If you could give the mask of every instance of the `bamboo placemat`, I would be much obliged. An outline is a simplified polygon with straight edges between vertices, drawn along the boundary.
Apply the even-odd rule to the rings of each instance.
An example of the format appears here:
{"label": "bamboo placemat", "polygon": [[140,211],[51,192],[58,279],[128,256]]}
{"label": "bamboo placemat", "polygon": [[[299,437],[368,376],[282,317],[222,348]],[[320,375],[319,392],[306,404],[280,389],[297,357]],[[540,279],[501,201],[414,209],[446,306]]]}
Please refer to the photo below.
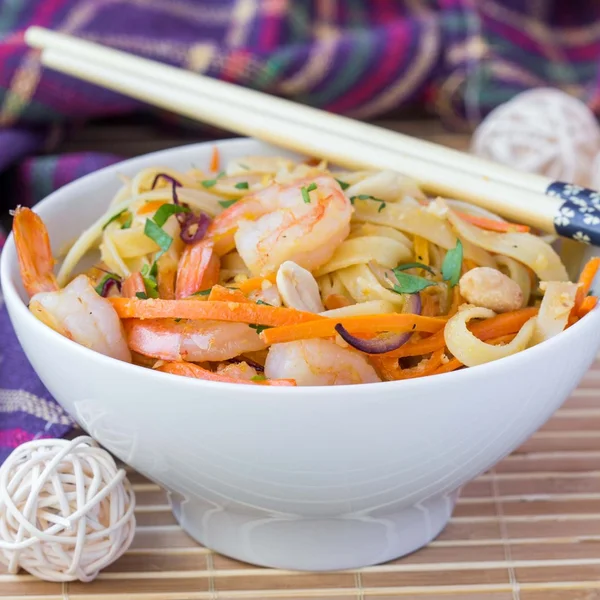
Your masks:
{"label": "bamboo placemat", "polygon": [[131,549],[119,561],[101,573],[96,582],[60,584],[41,582],[26,574],[10,575],[0,569],[0,597],[4,600],[291,600],[373,600],[381,598],[436,600],[600,600],[600,360],[586,376],[578,390],[543,428],[497,467],[465,486],[449,525],[431,545],[407,557],[383,565],[350,572],[313,574],[258,568],[217,555],[193,542],[176,523],[161,489],[135,472],[129,473],[137,496],[137,533]]}

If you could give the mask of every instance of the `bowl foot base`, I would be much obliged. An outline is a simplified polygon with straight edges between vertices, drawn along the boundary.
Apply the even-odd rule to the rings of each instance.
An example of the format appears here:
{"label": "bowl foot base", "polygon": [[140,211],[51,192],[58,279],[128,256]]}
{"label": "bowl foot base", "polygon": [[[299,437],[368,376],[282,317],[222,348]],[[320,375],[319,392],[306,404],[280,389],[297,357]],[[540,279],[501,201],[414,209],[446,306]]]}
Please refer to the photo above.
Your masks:
{"label": "bowl foot base", "polygon": [[352,514],[336,518],[301,517],[263,512],[249,508],[248,512],[237,512],[210,504],[199,499],[184,499],[176,493],[170,495],[173,512],[181,527],[195,540],[216,552],[244,562],[267,567],[295,570],[318,571],[342,570],[383,563],[409,554],[421,548],[437,536],[449,521],[459,491],[430,499],[395,512],[373,515]]}

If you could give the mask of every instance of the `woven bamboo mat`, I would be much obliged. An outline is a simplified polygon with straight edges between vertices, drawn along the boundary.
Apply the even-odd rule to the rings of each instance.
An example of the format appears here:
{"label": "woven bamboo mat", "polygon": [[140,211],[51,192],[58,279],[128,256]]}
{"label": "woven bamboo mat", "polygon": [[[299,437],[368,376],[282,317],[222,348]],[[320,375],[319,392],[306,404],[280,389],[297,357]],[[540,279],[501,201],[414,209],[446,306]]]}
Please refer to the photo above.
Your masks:
{"label": "woven bamboo mat", "polygon": [[600,600],[600,360],[586,376],[578,390],[543,428],[497,467],[464,487],[450,524],[434,542],[419,552],[391,563],[352,572],[312,574],[258,568],[217,555],[193,542],[175,523],[163,490],[134,472],[129,473],[137,495],[137,533],[131,550],[90,584],[58,584],[41,582],[26,574],[10,575],[0,570],[0,597],[4,600],[263,600],[317,600],[329,598],[339,600],[411,599],[428,600]]}
{"label": "woven bamboo mat", "polygon": [[[391,563],[352,572],[313,574],[256,568],[215,554],[193,542],[177,525],[169,509],[164,491],[136,473],[129,473],[137,495],[137,533],[131,550],[90,584],[55,584],[39,581],[26,574],[8,575],[0,564],[0,600],[378,600],[600,600],[600,362],[596,363],[572,397],[541,430],[496,468],[465,486],[450,523],[438,538],[425,549]],[[102,150],[114,151],[116,142],[121,153],[133,155],[195,141],[191,139],[158,138],[155,131],[119,126],[112,128],[104,125],[75,132],[63,145],[61,151]],[[381,122],[386,127],[463,149],[468,145],[467,137],[447,134],[436,121]]]}

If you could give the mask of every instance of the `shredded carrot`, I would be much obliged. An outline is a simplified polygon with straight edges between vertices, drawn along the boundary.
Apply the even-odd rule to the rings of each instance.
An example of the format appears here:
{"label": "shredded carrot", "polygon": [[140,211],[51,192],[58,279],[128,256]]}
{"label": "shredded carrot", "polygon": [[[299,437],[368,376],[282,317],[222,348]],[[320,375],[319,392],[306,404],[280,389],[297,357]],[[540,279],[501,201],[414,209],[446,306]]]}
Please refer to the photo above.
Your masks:
{"label": "shredded carrot", "polygon": [[209,167],[210,171],[216,172],[219,171],[220,167],[220,156],[218,148],[215,145],[212,150],[210,165]]}
{"label": "shredded carrot", "polygon": [[595,277],[600,267],[600,257],[596,257],[589,260],[582,271],[578,281],[579,286],[576,294],[575,301],[571,314],[572,317],[578,316],[583,303],[592,286]]}
{"label": "shredded carrot", "polygon": [[346,297],[341,294],[334,293],[327,296],[324,300],[324,305],[327,310],[331,310],[344,307],[350,305],[351,303]]}
{"label": "shredded carrot", "polygon": [[384,314],[352,316],[339,319],[325,318],[300,323],[296,325],[284,326],[266,330],[261,333],[265,342],[270,344],[314,338],[334,337],[336,333],[335,327],[339,322],[348,331],[353,334],[372,334],[378,332],[403,332],[416,331],[435,332],[441,329],[446,323],[446,319],[442,318],[426,317],[405,313]]}
{"label": "shredded carrot", "polygon": [[303,163],[309,166],[316,166],[320,164],[321,163],[321,159],[314,157],[310,157],[312,158],[307,158]]}
{"label": "shredded carrot", "polygon": [[146,202],[137,210],[137,214],[140,215],[148,214],[156,212],[160,207],[169,203],[163,200],[156,200],[154,201],[150,201]]}
{"label": "shredded carrot", "polygon": [[208,301],[222,301],[229,302],[229,301],[245,303],[251,303],[252,301],[243,294],[240,290],[227,288],[220,285],[214,285],[208,297]]}
{"label": "shredded carrot", "polygon": [[276,280],[276,274],[271,274],[264,277],[256,277],[250,278],[242,282],[238,283],[230,284],[241,291],[245,296],[252,292],[258,290],[262,289],[262,284],[266,281],[274,284]]}
{"label": "shredded carrot", "polygon": [[149,319],[164,318],[176,318],[198,320],[209,320],[228,321],[279,327],[299,324],[315,320],[330,321],[326,318],[315,314],[282,307],[275,307],[251,303],[231,302],[199,302],[193,299],[169,300],[155,299],[109,298],[119,317],[124,319],[129,318]]}
{"label": "shredded carrot", "polygon": [[414,246],[414,253],[417,261],[425,265],[429,266],[429,244],[428,240],[420,236],[415,235],[413,244]]}
{"label": "shredded carrot", "polygon": [[583,301],[581,305],[579,310],[578,315],[581,318],[587,314],[596,307],[598,302],[598,298],[594,296],[587,296]]}
{"label": "shredded carrot", "polygon": [[452,303],[449,310],[448,315],[450,317],[457,313],[458,309],[462,302],[462,299],[458,284],[453,289],[453,296]]}
{"label": "shredded carrot", "polygon": [[526,225],[510,223],[487,218],[466,213],[455,211],[455,214],[465,221],[466,221],[480,228],[492,231],[504,233],[513,232],[527,233],[530,232],[530,227]]}
{"label": "shredded carrot", "polygon": [[283,386],[295,386],[296,382],[292,379],[278,379],[259,381],[254,381],[236,378],[207,370],[195,364],[181,361],[165,362],[155,369],[159,371],[192,378],[228,383],[256,385]]}
{"label": "shredded carrot", "polygon": [[[538,313],[538,308],[525,308],[519,310],[498,315],[489,319],[469,324],[468,329],[482,341],[486,341],[500,336],[518,332],[523,325],[527,321]],[[445,345],[444,335],[444,331],[442,330],[425,339],[422,339],[412,343],[410,342],[396,350],[384,355],[399,358],[409,356],[416,356],[428,354],[436,350]]]}
{"label": "shredded carrot", "polygon": [[403,369],[399,366],[398,358],[394,358],[385,356],[374,356],[370,359],[376,369],[383,378],[387,380],[398,380],[424,377],[432,374],[440,367],[444,353],[445,348],[440,348],[431,354],[430,358],[424,359],[417,367]]}
{"label": "shredded carrot", "polygon": [[425,291],[420,293],[422,305],[421,310],[421,315],[426,316],[437,316],[439,312],[439,303],[437,298],[432,294]]}
{"label": "shredded carrot", "polygon": [[144,282],[142,277],[139,272],[133,273],[123,281],[121,292],[122,296],[132,298],[136,297],[136,293],[145,293],[146,291]]}

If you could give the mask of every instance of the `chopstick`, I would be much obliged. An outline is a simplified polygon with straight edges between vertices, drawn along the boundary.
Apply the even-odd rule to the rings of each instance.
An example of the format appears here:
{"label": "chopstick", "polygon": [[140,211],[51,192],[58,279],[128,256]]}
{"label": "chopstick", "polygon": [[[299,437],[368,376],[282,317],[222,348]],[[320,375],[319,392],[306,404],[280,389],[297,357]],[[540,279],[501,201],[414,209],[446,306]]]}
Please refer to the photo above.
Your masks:
{"label": "chopstick", "polygon": [[216,80],[69,36],[35,27],[26,32],[26,43],[43,50],[41,58],[43,64],[53,69],[102,86],[146,102],[201,121],[311,156],[317,156],[350,169],[392,169],[410,175],[427,193],[462,199],[495,212],[511,220],[527,224],[547,232],[600,244],[600,227],[567,216],[573,208],[578,209],[583,197],[590,208],[595,197],[593,190],[581,190],[574,196],[572,187],[539,175],[524,173],[454,150],[259,92]]}

